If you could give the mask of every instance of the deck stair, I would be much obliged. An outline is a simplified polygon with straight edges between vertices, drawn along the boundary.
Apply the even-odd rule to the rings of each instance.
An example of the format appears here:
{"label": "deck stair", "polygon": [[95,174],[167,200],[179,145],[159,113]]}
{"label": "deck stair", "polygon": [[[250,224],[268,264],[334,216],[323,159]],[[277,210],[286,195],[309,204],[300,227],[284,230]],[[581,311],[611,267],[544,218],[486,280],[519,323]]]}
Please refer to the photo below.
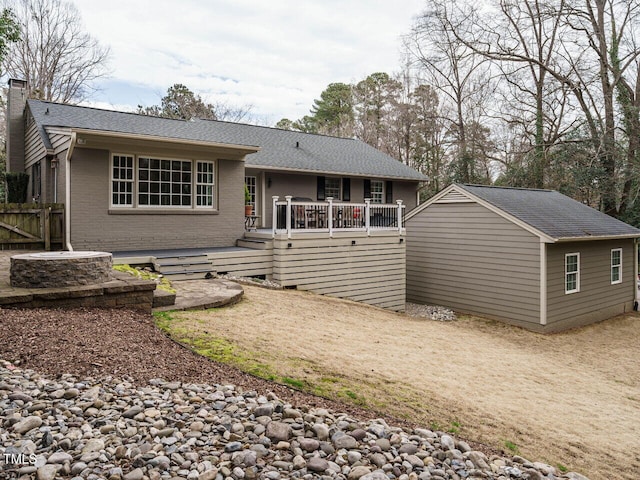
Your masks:
{"label": "deck stair", "polygon": [[248,248],[258,250],[267,250],[273,248],[273,240],[269,239],[255,238],[245,237],[236,241],[236,245],[239,247]]}
{"label": "deck stair", "polygon": [[181,253],[179,254],[155,255],[153,262],[154,269],[171,281],[187,280],[209,278],[216,274],[216,270],[208,258],[206,254],[198,253]]}

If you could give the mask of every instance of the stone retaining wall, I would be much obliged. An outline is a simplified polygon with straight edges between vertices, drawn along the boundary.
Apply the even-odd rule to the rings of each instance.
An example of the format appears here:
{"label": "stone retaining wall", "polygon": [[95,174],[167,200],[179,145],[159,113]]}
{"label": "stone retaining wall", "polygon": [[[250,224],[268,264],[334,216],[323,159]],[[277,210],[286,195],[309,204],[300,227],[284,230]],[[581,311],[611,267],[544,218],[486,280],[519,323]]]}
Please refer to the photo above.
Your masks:
{"label": "stone retaining wall", "polygon": [[133,278],[128,275],[116,273],[117,279],[95,285],[57,288],[41,288],[35,289],[13,288],[9,290],[0,291],[0,308],[25,308],[58,307],[70,308],[83,307],[128,308],[151,312],[153,303],[153,296],[156,286],[155,282]]}
{"label": "stone retaining wall", "polygon": [[90,252],[88,256],[83,256],[79,253],[74,256],[74,252],[49,252],[43,253],[16,255],[11,257],[10,276],[12,286],[22,288],[52,288],[85,285],[94,285],[111,280],[112,264],[112,257],[110,253]]}

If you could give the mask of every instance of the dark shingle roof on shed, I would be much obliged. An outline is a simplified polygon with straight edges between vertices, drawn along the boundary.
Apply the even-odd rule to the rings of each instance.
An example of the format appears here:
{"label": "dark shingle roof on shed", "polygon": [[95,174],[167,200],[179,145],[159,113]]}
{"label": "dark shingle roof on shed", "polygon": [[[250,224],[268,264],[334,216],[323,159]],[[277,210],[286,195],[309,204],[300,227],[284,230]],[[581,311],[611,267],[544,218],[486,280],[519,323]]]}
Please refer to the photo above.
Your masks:
{"label": "dark shingle roof on shed", "polygon": [[251,167],[386,178],[421,181],[426,180],[425,176],[378,150],[359,140],[304,133],[238,123],[206,120],[183,121],[86,107],[73,106],[36,100],[28,100],[29,108],[46,142],[45,126],[65,127],[101,131],[152,136],[186,140],[211,142],[260,147],[261,151],[246,156],[246,167]]}
{"label": "dark shingle roof on shed", "polygon": [[640,236],[640,230],[553,190],[512,188],[472,185],[457,185],[458,187],[487,202],[545,234],[555,239],[624,236]]}

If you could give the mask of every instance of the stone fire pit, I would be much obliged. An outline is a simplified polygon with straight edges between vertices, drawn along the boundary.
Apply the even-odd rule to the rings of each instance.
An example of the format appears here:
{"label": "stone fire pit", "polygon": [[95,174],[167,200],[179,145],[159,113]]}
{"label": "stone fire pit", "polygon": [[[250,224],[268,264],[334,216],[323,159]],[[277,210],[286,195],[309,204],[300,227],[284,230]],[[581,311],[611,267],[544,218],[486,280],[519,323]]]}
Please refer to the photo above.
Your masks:
{"label": "stone fire pit", "polygon": [[61,252],[46,252],[15,255],[11,257],[10,276],[11,286],[19,288],[48,288],[91,285],[112,281],[112,255],[106,252],[84,251],[73,252],[63,251]]}

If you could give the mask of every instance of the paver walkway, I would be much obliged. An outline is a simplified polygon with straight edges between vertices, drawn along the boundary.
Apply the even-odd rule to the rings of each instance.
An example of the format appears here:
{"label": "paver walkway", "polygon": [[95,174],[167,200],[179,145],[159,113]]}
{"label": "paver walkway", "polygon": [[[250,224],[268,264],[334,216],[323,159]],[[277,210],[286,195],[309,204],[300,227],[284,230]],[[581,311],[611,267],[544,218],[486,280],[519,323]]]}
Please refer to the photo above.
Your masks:
{"label": "paver walkway", "polygon": [[[153,310],[157,311],[199,309],[214,308],[235,303],[241,299],[244,292],[242,286],[232,281],[221,279],[203,279],[173,282],[172,286],[176,289],[176,305],[162,307]],[[16,293],[16,289],[10,287],[10,259],[12,255],[24,253],[36,253],[38,250],[6,250],[0,252],[0,291]]]}

